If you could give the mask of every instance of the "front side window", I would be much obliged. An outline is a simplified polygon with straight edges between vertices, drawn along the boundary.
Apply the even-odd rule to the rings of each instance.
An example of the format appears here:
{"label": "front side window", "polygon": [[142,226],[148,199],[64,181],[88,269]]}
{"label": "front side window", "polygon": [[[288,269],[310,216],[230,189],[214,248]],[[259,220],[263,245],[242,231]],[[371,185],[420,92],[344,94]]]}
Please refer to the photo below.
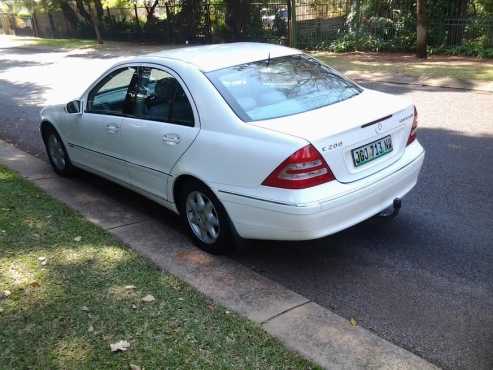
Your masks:
{"label": "front side window", "polygon": [[115,115],[123,115],[130,114],[133,109],[133,99],[135,96],[134,92],[138,81],[138,67],[125,67],[112,72],[100,81],[93,90],[89,93],[86,111],[92,113]]}
{"label": "front side window", "polygon": [[226,68],[205,74],[239,117],[245,122],[270,119],[301,113],[339,102],[350,98],[360,93],[361,89],[356,85],[342,77],[330,68],[305,55],[291,55]]}
{"label": "front side window", "polygon": [[179,82],[173,76],[166,72],[159,69],[148,67],[142,67],[141,79],[135,104],[134,116],[144,119],[163,122],[180,124],[188,126],[194,126],[194,118],[192,109],[189,100]]}

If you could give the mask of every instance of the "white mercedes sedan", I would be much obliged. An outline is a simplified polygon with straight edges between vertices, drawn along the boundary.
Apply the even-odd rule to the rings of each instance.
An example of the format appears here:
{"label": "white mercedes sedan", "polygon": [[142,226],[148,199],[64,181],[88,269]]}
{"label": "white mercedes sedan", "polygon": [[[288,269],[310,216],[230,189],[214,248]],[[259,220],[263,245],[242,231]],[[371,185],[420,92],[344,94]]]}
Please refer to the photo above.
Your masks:
{"label": "white mercedes sedan", "polygon": [[135,58],[116,64],[90,85],[80,98],[65,105],[47,107],[42,111],[41,132],[52,167],[59,175],[71,175],[77,167],[100,175],[142,194],[179,214],[197,245],[210,253],[223,253],[231,247],[233,238],[284,240],[308,240],[330,235],[393,208],[395,213],[400,207],[400,199],[416,185],[425,155],[424,149],[416,139],[417,113],[415,106],[407,100],[361,87],[318,60],[295,49],[268,44],[252,43],[236,43],[182,48]]}

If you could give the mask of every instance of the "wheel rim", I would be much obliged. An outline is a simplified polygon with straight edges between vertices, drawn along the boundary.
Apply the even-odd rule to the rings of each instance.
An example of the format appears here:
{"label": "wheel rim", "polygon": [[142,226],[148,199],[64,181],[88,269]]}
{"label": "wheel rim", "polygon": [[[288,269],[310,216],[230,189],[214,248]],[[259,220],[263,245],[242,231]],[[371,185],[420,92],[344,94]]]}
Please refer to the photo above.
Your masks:
{"label": "wheel rim", "polygon": [[62,144],[59,138],[55,134],[51,134],[48,139],[48,149],[51,159],[53,163],[57,169],[62,170],[65,168],[65,152]]}
{"label": "wheel rim", "polygon": [[188,222],[195,236],[201,241],[207,244],[212,244],[216,242],[219,236],[220,230],[220,226],[218,214],[211,200],[206,195],[199,191],[193,191],[187,196],[186,205],[186,213]]}

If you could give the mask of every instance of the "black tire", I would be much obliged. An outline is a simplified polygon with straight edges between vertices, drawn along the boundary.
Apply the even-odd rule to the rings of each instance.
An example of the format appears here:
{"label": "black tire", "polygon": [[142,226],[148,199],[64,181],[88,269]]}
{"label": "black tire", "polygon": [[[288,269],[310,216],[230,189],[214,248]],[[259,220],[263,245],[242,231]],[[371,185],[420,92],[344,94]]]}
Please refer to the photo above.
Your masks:
{"label": "black tire", "polygon": [[43,130],[43,137],[46,149],[47,154],[51,165],[53,169],[58,175],[67,177],[75,174],[76,170],[71,161],[69,157],[65,146],[60,136],[53,127],[48,127]]}
{"label": "black tire", "polygon": [[[215,254],[224,254],[232,250],[234,245],[234,237],[235,233],[231,221],[224,208],[212,191],[199,181],[194,181],[190,180],[183,184],[183,187],[180,189],[177,202],[179,212],[185,227],[197,246],[208,253]],[[212,233],[206,233],[210,240],[206,242],[204,237],[198,237],[197,228],[201,228],[196,222],[195,227],[190,219],[193,218],[192,211],[187,205],[187,201],[191,199],[195,200],[197,193],[202,194],[205,198],[212,203],[214,208],[211,212],[212,215],[216,215],[218,223],[217,238],[212,237]]]}

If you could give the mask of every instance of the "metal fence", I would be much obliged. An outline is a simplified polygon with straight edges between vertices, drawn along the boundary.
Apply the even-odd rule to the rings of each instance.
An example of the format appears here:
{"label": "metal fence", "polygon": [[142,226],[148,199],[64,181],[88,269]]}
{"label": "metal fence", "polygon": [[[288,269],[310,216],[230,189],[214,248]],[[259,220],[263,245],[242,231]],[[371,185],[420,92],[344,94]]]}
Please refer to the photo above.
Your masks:
{"label": "metal fence", "polygon": [[0,13],[0,34],[6,34],[13,35],[26,36],[33,35],[32,17],[28,16],[17,16],[10,14],[4,13]]}
{"label": "metal fence", "polygon": [[[124,40],[146,40],[164,43],[212,43],[229,41],[248,40],[287,44],[292,14],[287,0],[249,2],[245,8],[233,11],[225,6],[223,1],[202,1],[200,6],[188,7],[178,0],[157,7],[151,19],[145,7],[106,8],[100,20],[102,34],[105,39]],[[364,45],[373,45],[390,50],[411,50],[414,46],[416,35],[415,1],[409,0],[303,0],[296,0],[294,10],[295,19],[295,46],[302,48],[326,48],[333,42],[348,37],[358,37]],[[434,20],[429,24],[429,44],[436,48],[444,47],[451,48],[474,42],[480,42],[485,46],[493,47],[493,18],[468,11],[459,16],[446,10],[432,10],[443,13],[429,18]],[[77,37],[94,38],[94,30],[81,17],[77,24],[68,21],[61,12],[37,13],[31,17],[17,17],[5,14],[0,15],[0,32],[16,34],[32,34],[44,37]]]}

